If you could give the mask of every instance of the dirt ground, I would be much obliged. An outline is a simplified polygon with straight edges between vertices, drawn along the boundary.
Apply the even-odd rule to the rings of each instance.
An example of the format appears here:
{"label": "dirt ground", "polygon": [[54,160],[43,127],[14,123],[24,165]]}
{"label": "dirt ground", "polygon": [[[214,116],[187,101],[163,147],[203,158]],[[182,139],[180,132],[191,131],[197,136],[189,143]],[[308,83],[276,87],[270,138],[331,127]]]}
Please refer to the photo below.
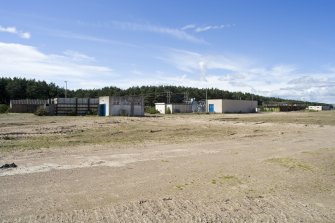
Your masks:
{"label": "dirt ground", "polygon": [[0,166],[6,163],[15,163],[18,168],[0,169],[0,222],[335,222],[335,111],[327,112],[306,112],[208,115],[204,114],[146,116],[141,118],[125,117],[39,117],[28,114],[8,114],[0,115]]}

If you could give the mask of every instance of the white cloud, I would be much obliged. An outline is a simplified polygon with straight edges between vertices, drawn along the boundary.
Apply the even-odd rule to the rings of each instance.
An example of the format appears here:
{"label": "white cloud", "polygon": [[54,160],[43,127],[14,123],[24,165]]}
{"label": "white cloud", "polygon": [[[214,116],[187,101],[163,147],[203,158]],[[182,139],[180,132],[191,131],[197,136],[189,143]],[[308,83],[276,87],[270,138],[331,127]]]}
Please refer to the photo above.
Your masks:
{"label": "white cloud", "polygon": [[94,79],[98,79],[103,80],[109,77],[114,77],[113,70],[108,67],[92,64],[95,62],[94,58],[74,51],[66,51],[62,54],[46,54],[31,46],[19,44],[7,43],[0,42],[0,71],[1,75],[12,77],[17,77],[34,78],[58,83],[62,83],[64,80],[68,80],[71,84],[73,88],[92,88],[92,85],[88,85],[84,86],[79,83],[82,82],[94,82]]}
{"label": "white cloud", "polygon": [[16,27],[4,27],[0,25],[0,32],[4,32],[17,35],[21,38],[25,39],[29,39],[31,38],[31,34],[29,32],[25,32],[17,30]]}
{"label": "white cloud", "polygon": [[30,39],[31,38],[31,34],[27,32],[21,32],[23,33],[19,33],[19,36],[24,39]]}
{"label": "white cloud", "polygon": [[329,70],[318,73],[307,73],[300,70],[295,66],[290,64],[281,64],[268,67],[258,64],[251,60],[244,57],[227,55],[207,55],[189,51],[172,49],[167,54],[163,60],[182,72],[179,76],[174,76],[170,83],[174,83],[182,85],[197,87],[215,87],[222,89],[233,91],[240,91],[253,93],[268,96],[272,96],[302,100],[317,101],[329,103],[335,102],[335,71]]}
{"label": "white cloud", "polygon": [[15,34],[17,33],[16,27],[4,27],[0,26],[0,30],[1,32],[5,32]]}
{"label": "white cloud", "polygon": [[117,27],[128,30],[137,31],[143,31],[148,32],[157,33],[170,36],[175,38],[177,39],[184,40],[189,42],[198,43],[206,43],[205,41],[201,39],[187,33],[184,30],[180,29],[171,28],[159,26],[157,26],[149,24],[144,24],[125,22],[121,22],[116,21],[112,22],[112,24]]}

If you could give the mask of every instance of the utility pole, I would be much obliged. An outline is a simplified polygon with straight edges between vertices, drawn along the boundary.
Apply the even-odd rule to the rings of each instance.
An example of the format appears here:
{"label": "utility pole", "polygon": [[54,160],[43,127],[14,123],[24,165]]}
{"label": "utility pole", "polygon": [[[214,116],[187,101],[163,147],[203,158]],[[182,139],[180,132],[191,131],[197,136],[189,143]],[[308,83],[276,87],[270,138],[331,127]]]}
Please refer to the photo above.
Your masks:
{"label": "utility pole", "polygon": [[167,91],[166,94],[167,92],[167,104],[170,104],[171,102],[171,91]]}
{"label": "utility pole", "polygon": [[65,98],[67,98],[67,82],[69,81],[64,81],[66,85],[65,88]]}
{"label": "utility pole", "polygon": [[189,97],[189,93],[188,92],[184,92],[184,102],[186,103],[187,102]]}
{"label": "utility pole", "polygon": [[207,100],[208,102],[207,93],[207,87],[206,89],[206,114],[208,111],[208,103]]}

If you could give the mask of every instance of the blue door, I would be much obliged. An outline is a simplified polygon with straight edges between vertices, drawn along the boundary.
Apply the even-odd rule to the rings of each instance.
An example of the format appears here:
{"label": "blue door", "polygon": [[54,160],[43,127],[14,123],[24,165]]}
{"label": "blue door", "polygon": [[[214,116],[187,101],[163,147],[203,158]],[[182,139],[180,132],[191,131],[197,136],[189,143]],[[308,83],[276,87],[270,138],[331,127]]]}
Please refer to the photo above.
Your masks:
{"label": "blue door", "polygon": [[104,104],[99,104],[98,111],[99,116],[105,116],[106,114],[106,105]]}
{"label": "blue door", "polygon": [[214,113],[214,104],[209,104],[209,111],[210,113]]}

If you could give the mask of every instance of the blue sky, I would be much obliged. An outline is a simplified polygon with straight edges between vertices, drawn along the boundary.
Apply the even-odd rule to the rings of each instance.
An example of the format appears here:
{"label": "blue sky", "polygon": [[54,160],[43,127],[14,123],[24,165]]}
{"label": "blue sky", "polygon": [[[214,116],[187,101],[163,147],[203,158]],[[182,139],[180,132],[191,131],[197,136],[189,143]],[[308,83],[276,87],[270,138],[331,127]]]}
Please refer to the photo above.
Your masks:
{"label": "blue sky", "polygon": [[335,1],[329,0],[259,0],[255,1],[225,0],[210,1],[198,0],[161,0],[116,1],[109,0],[81,1],[77,0],[37,1],[2,0],[0,4],[0,75],[7,77],[23,77],[44,80],[63,86],[66,79],[70,89],[87,88],[98,88],[106,86],[115,86],[123,88],[144,85],[176,85],[196,87],[214,87],[226,90],[248,92],[262,95],[330,103],[335,103]]}

